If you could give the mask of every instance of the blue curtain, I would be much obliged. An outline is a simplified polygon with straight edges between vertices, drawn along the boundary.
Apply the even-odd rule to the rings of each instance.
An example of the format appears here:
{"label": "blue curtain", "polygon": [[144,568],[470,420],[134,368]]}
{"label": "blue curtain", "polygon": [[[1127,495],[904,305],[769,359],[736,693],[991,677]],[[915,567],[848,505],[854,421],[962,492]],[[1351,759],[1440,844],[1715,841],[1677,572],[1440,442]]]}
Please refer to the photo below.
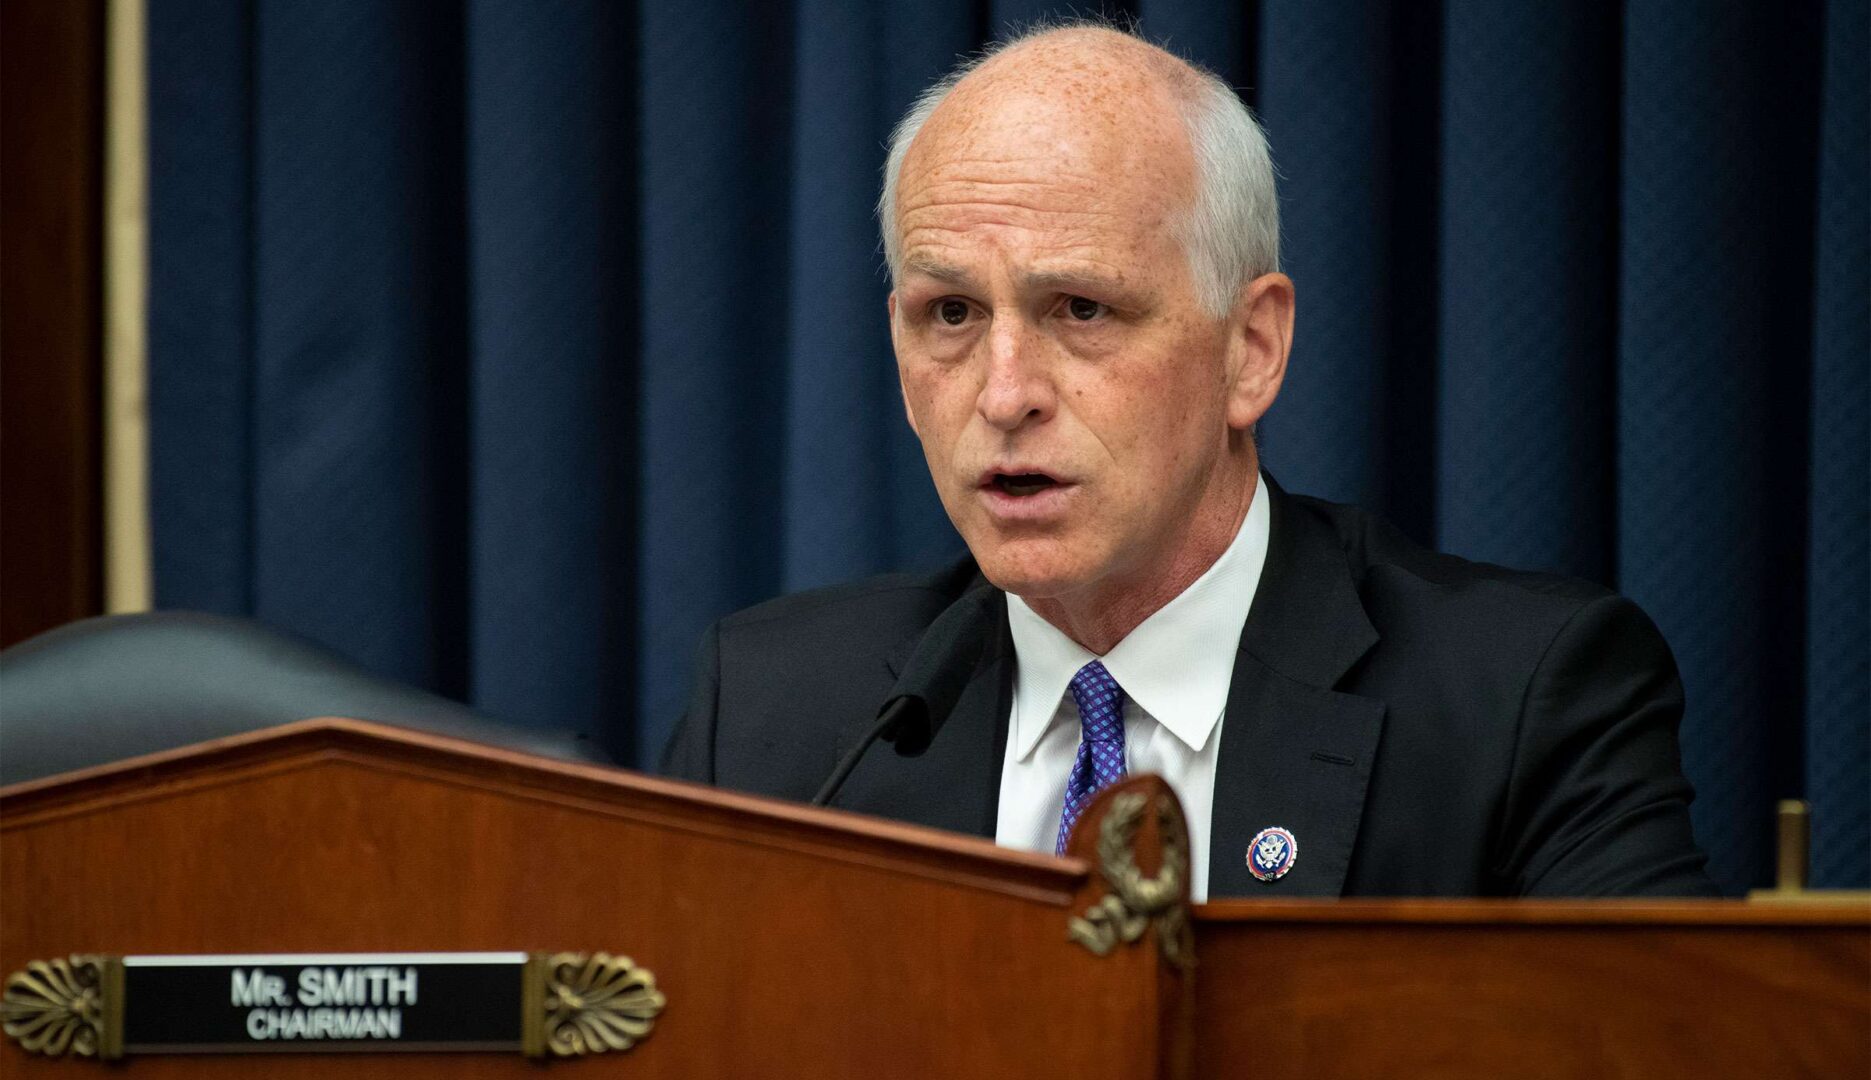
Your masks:
{"label": "blue curtain", "polygon": [[[886,288],[869,211],[888,127],[922,85],[1006,24],[1054,13],[1046,3],[904,0],[385,3],[381,0],[152,0],[149,8],[152,491],[158,603],[256,616],[515,722],[598,731],[624,760],[650,761],[680,709],[693,643],[711,618],[768,596],[863,574],[928,566],[958,551],[900,413],[883,311]],[[1238,84],[1272,135],[1301,316],[1290,382],[1263,429],[1267,465],[1290,488],[1371,505],[1422,540],[1471,557],[1572,573],[1614,585],[1647,607],[1675,648],[1689,693],[1684,762],[1701,793],[1694,815],[1718,879],[1735,891],[1770,878],[1773,799],[1803,795],[1815,805],[1814,879],[1825,886],[1871,885],[1871,440],[1866,0],[1759,5],[1643,0],[1616,5],[1146,0],[1114,11]]]}

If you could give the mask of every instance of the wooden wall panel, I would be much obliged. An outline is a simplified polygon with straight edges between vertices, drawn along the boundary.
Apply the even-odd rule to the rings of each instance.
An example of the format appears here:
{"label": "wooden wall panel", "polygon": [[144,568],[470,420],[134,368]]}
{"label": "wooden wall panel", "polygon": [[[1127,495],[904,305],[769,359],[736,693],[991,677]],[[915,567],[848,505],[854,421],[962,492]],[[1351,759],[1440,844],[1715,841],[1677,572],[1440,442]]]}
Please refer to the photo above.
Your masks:
{"label": "wooden wall panel", "polygon": [[0,0],[0,647],[65,622],[102,611],[101,428],[101,354],[104,5],[101,0]]}

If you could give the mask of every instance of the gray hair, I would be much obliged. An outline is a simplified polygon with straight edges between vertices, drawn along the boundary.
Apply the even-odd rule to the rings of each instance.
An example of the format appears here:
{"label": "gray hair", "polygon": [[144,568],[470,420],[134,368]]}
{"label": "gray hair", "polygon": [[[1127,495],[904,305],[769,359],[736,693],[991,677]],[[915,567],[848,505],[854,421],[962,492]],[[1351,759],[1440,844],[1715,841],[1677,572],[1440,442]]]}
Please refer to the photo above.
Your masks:
{"label": "gray hair", "polygon": [[[1177,237],[1185,251],[1202,305],[1213,318],[1226,317],[1245,285],[1261,275],[1279,270],[1279,219],[1274,170],[1264,131],[1233,89],[1214,73],[1164,52],[1192,76],[1174,91],[1180,102],[1196,166],[1196,193],[1191,207],[1176,224]],[[1077,26],[1043,25],[995,43],[961,63],[920,94],[892,131],[877,210],[885,255],[893,284],[899,279],[902,268],[896,213],[898,185],[903,162],[913,141],[931,115],[964,78],[1010,47]],[[1122,29],[1102,27],[1134,37]]]}

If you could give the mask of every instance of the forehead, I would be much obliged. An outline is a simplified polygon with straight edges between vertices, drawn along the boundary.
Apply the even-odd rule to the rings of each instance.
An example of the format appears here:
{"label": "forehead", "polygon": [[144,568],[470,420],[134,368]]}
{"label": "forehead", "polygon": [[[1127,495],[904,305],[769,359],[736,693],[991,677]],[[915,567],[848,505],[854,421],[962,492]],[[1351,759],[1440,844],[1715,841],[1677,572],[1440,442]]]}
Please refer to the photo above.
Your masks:
{"label": "forehead", "polygon": [[1177,103],[1162,83],[1132,68],[1068,56],[1025,62],[1019,50],[999,57],[961,83],[931,116],[906,153],[898,183],[898,222],[906,254],[914,256],[919,248],[957,246],[988,232],[1010,242],[1064,248],[1103,248],[1155,243],[1173,216],[1187,208],[1195,191],[1193,157]]}

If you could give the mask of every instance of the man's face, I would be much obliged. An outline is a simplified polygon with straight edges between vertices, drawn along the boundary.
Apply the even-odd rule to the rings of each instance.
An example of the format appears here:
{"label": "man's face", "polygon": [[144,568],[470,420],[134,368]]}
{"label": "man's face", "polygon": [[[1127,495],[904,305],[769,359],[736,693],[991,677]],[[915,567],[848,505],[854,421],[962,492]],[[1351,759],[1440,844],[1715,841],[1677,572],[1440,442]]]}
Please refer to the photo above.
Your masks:
{"label": "man's face", "polygon": [[1056,95],[966,94],[966,83],[932,117],[906,157],[897,194],[903,271],[891,300],[892,332],[905,402],[945,508],[991,582],[1032,600],[1121,593],[1165,572],[1204,527],[1232,530],[1245,506],[1240,474],[1221,467],[1231,439],[1246,435],[1227,415],[1231,374],[1228,325],[1203,311],[1174,225],[1194,196],[1193,165],[1180,121],[1170,109],[1133,109],[1126,127],[1086,121],[1098,108]]}

